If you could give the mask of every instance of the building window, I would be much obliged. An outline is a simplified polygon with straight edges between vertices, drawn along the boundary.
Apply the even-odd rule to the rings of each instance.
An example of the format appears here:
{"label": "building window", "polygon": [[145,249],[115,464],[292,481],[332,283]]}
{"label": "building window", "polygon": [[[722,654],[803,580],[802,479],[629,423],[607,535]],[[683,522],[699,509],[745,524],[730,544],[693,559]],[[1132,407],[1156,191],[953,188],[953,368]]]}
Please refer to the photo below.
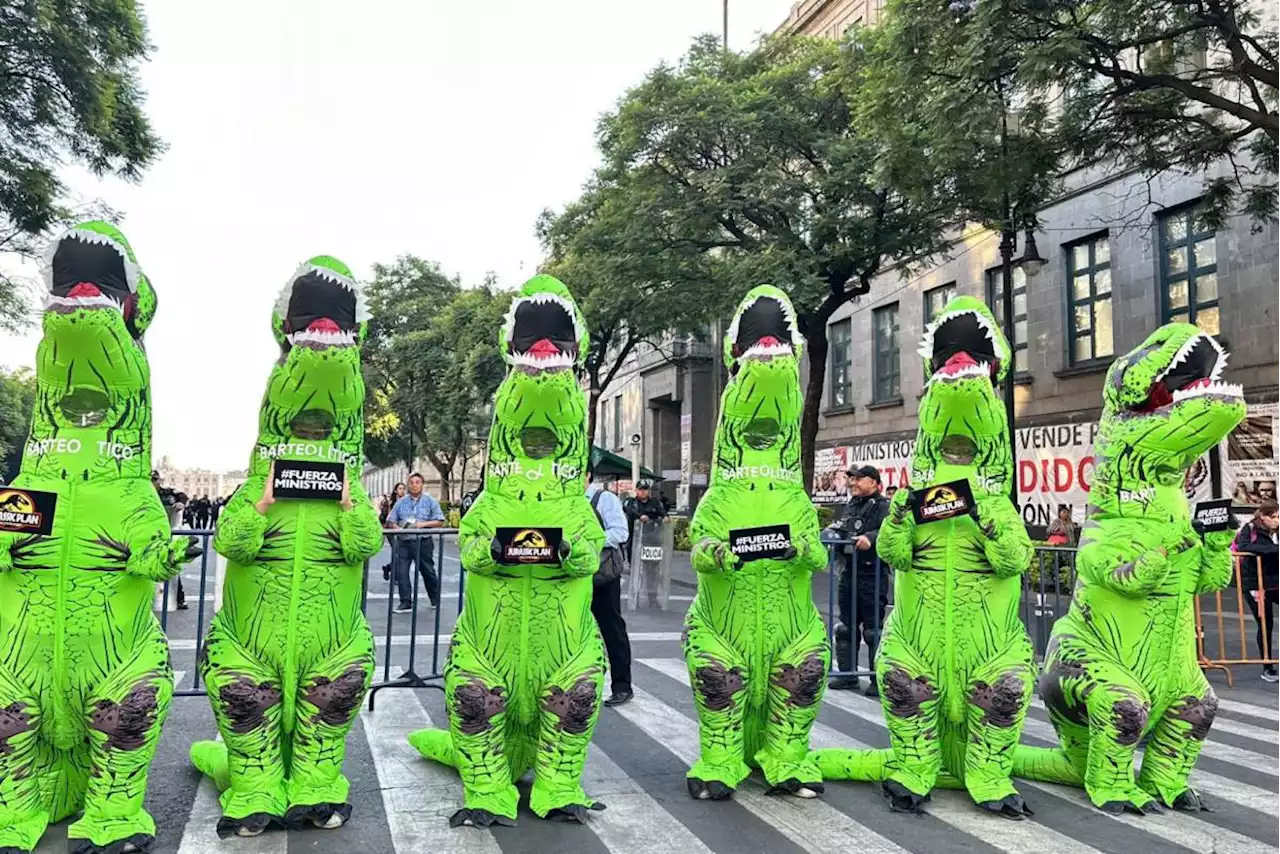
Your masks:
{"label": "building window", "polygon": [[619,394],[613,398],[613,411],[612,415],[613,423],[613,445],[614,449],[622,449],[622,396]]}
{"label": "building window", "polygon": [[1188,208],[1161,217],[1159,221],[1159,249],[1162,313],[1164,322],[1176,321],[1193,323],[1207,334],[1217,335],[1220,331],[1215,232],[1203,224],[1195,208]]}
{"label": "building window", "polygon": [[850,354],[851,332],[851,322],[847,319],[830,325],[830,383],[829,404],[832,409],[844,408],[851,405],[851,359]]}
{"label": "building window", "polygon": [[1113,355],[1111,276],[1109,249],[1109,235],[1103,234],[1067,246],[1070,309],[1067,314],[1070,363],[1076,364]]}
{"label": "building window", "polygon": [[[1028,372],[1026,275],[1024,270],[1015,266],[1012,273],[1014,309],[1013,313],[1014,333],[1012,345],[1014,350],[1016,373]],[[987,303],[1001,329],[1004,330],[1002,271],[1000,266],[987,271],[986,276]]]}
{"label": "building window", "polygon": [[940,315],[947,304],[956,296],[957,288],[957,282],[951,282],[929,290],[924,293],[924,321],[926,325]]}
{"label": "building window", "polygon": [[899,340],[898,304],[895,303],[875,310],[873,316],[874,350],[875,355],[873,368],[874,380],[874,402],[884,402],[900,398],[900,363]]}

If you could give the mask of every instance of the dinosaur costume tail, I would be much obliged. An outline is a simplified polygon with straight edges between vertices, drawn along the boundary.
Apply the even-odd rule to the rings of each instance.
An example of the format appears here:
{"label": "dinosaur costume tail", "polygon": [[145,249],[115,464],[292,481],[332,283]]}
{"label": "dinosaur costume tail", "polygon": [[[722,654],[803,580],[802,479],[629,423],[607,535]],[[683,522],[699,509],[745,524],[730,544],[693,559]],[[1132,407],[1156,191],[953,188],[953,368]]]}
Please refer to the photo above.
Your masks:
{"label": "dinosaur costume tail", "polygon": [[1082,773],[1070,761],[1064,751],[1059,748],[1045,748],[1020,745],[1014,750],[1013,765],[1013,776],[1035,781],[1071,785],[1079,787],[1084,785]]}
{"label": "dinosaur costume tail", "polygon": [[434,761],[451,768],[457,768],[457,758],[450,731],[442,729],[429,728],[413,732],[408,737],[409,742],[424,758]]}
{"label": "dinosaur costume tail", "polygon": [[194,742],[191,747],[189,753],[190,761],[195,768],[214,782],[219,792],[225,791],[230,785],[227,748],[223,742],[206,740]]}
{"label": "dinosaur costume tail", "polygon": [[868,782],[882,782],[888,778],[892,771],[893,754],[891,749],[848,749],[831,748],[812,751],[809,758],[819,766],[823,780],[848,780]]}

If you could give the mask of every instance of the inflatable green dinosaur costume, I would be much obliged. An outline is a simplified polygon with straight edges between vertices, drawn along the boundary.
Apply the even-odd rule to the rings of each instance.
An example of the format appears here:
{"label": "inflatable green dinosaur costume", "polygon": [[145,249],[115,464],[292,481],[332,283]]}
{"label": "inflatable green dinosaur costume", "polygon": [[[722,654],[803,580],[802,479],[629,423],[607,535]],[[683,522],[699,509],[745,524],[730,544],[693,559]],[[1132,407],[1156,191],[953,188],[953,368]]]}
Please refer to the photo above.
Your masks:
{"label": "inflatable green dinosaur costume", "polygon": [[[272,823],[337,828],[350,816],[347,779],[341,773],[347,735],[373,674],[373,639],[361,610],[363,562],[380,551],[381,531],[377,515],[357,479],[362,465],[364,392],[359,349],[368,317],[360,289],[346,266],[332,257],[318,256],[303,264],[285,285],[273,313],[273,327],[282,355],[272,370],[261,409],[259,434],[246,483],[236,492],[220,519],[213,547],[228,559],[223,605],[213,620],[199,663],[223,742],[198,742],[191,747],[192,763],[218,783],[224,815],[217,826],[220,835],[256,836]],[[275,461],[314,461],[344,464],[347,481],[340,500],[275,499],[270,486]]]}
{"label": "inflatable green dinosaur costume", "polygon": [[[1062,750],[1019,747],[1014,772],[1030,779],[1083,784],[1095,806],[1112,813],[1158,809],[1157,803],[1191,812],[1204,806],[1187,780],[1214,719],[1218,701],[1197,662],[1194,595],[1224,588],[1232,580],[1231,530],[1196,534],[1182,487],[1185,470],[1236,426],[1247,413],[1240,386],[1219,382],[1228,360],[1219,343],[1190,324],[1162,326],[1135,350],[1116,360],[1107,374],[1095,462],[1096,467],[1077,563],[1078,576],[1068,614],[1054,624],[1040,690],[1062,744]],[[1133,757],[1142,737],[1149,737],[1139,776],[1134,780]]]}
{"label": "inflatable green dinosaur costume", "polygon": [[[200,550],[189,542],[174,543],[163,507],[151,482],[151,412],[149,368],[141,340],[156,311],[156,297],[123,235],[112,225],[94,221],[76,226],[50,245],[44,273],[49,291],[37,359],[37,390],[30,435],[14,486],[58,495],[50,537],[0,528],[0,853],[32,851],[48,824],[84,810],[68,830],[71,852],[117,852],[149,849],[156,827],[143,806],[148,771],[174,688],[166,639],[151,609],[157,583],[171,578]],[[21,511],[22,494],[0,486],[0,505]]]}
{"label": "inflatable green dinosaur costume", "polygon": [[917,811],[935,785],[963,786],[980,806],[1017,820],[1029,812],[1010,780],[1013,748],[1018,742],[1034,679],[1033,649],[1018,613],[1021,574],[1030,564],[1032,549],[1025,527],[1007,493],[1013,472],[1006,414],[997,386],[1010,368],[1010,348],[986,306],[971,297],[958,297],[927,328],[921,349],[928,383],[919,407],[919,429],[912,463],[911,486],[915,489],[967,479],[976,502],[975,513],[917,524],[911,511],[912,489],[897,492],[876,544],[879,556],[895,570],[895,606],[886,622],[876,665],[891,744],[891,750],[822,750],[815,753],[825,779],[880,780],[894,810]]}
{"label": "inflatable green dinosaur costume", "polygon": [[726,799],[755,766],[761,769],[773,792],[815,798],[823,789],[819,769],[809,758],[808,738],[825,688],[830,656],[824,624],[811,596],[811,576],[827,565],[827,551],[820,538],[816,511],[804,488],[800,468],[800,418],[803,400],[797,367],[802,344],[791,301],[777,288],[759,285],[740,304],[724,341],[725,359],[734,372],[724,391],[716,438],[711,487],[700,502],[690,525],[691,560],[698,577],[698,592],[687,616],[684,649],[699,714],[702,756],[687,774],[689,794],[696,799]]}
{"label": "inflatable green dinosaur costume", "polygon": [[[598,711],[605,664],[601,638],[589,606],[604,535],[584,490],[590,449],[586,428],[586,401],[572,370],[589,346],[584,322],[566,287],[552,276],[538,275],[526,283],[512,303],[498,341],[510,369],[496,394],[483,491],[462,521],[459,536],[461,562],[467,573],[463,610],[453,633],[445,675],[449,730],[427,729],[410,734],[409,741],[425,757],[459,769],[464,789],[464,807],[451,817],[451,825],[515,824],[518,796],[514,782],[532,768],[535,776],[528,806],[541,818],[583,821],[587,810],[604,808],[583,793],[581,777]],[[560,529],[560,545],[553,546],[547,528]],[[536,563],[510,557],[526,550]],[[515,537],[506,542],[499,538],[504,529]]]}

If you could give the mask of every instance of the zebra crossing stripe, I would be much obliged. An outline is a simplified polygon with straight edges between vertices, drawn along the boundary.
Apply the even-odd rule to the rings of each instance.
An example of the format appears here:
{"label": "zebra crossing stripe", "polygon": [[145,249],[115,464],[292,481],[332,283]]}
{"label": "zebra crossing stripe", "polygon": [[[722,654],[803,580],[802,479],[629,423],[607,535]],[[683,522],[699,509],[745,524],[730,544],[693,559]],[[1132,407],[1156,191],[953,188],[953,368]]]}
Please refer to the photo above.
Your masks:
{"label": "zebra crossing stripe", "polygon": [[[906,850],[822,801],[767,796],[759,783],[748,779],[735,793],[735,801],[758,817],[796,845],[811,854],[827,854],[848,849],[856,839],[858,851],[870,854],[907,854]],[[686,764],[691,765],[697,760],[700,750],[696,726],[693,721],[641,689],[634,688],[634,700],[613,709]]]}
{"label": "zebra crossing stripe", "polygon": [[174,689],[177,690],[181,688],[183,682],[188,672],[184,670],[175,670],[173,674]]}
{"label": "zebra crossing stripe", "polygon": [[361,720],[374,762],[394,852],[455,852],[459,854],[501,854],[501,849],[489,830],[468,827],[450,828],[447,820],[462,804],[462,787],[456,771],[424,759],[407,743],[407,735],[415,730],[431,726],[431,719],[413,690],[394,689],[379,692],[375,712],[362,709]]}
{"label": "zebra crossing stripe", "polygon": [[[1195,787],[1216,798],[1269,814],[1274,813],[1277,797],[1274,792],[1202,770],[1197,768],[1193,773],[1192,782]],[[877,701],[847,692],[827,692],[824,702],[880,727],[885,727],[882,707]],[[1028,718],[1024,725],[1024,733],[1057,744],[1058,740],[1055,733],[1050,725]],[[1275,761],[1259,754],[1257,761],[1265,761],[1274,767]]]}
{"label": "zebra crossing stripe", "polygon": [[[928,814],[964,833],[981,840],[992,847],[1010,854],[1048,851],[1057,854],[1101,854],[1097,849],[1036,822],[1002,822],[999,834],[992,832],[991,816],[982,814],[969,803],[967,793],[936,791],[927,808]],[[811,730],[811,742],[814,748],[859,748],[868,746],[818,721]],[[642,659],[640,663],[684,684],[689,685],[689,675],[682,662],[675,659]]]}
{"label": "zebra crossing stripe", "polygon": [[1251,703],[1230,700],[1219,698],[1219,710],[1280,722],[1280,709],[1275,705],[1264,706]]}
{"label": "zebra crossing stripe", "polygon": [[288,834],[277,830],[269,830],[256,838],[231,837],[225,840],[219,838],[216,832],[217,823],[222,816],[218,790],[209,778],[201,777],[181,839],[177,854],[288,854]]}
{"label": "zebra crossing stripe", "polygon": [[695,834],[673,817],[637,783],[633,780],[596,745],[591,743],[584,778],[584,787],[589,794],[607,804],[607,810],[590,815],[588,825],[609,851],[631,854],[711,854],[711,850]]}

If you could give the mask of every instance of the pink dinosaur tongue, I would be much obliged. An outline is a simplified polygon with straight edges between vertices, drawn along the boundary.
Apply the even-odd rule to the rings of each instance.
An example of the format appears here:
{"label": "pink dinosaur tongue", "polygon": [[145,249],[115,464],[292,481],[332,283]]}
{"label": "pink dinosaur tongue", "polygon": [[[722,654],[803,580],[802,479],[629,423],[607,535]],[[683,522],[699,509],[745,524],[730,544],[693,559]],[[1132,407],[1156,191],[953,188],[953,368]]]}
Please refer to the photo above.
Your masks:
{"label": "pink dinosaur tongue", "polygon": [[307,331],[318,332],[328,332],[335,333],[341,331],[337,323],[330,318],[324,317],[314,321],[307,327]]}
{"label": "pink dinosaur tongue", "polygon": [[95,284],[84,282],[76,284],[69,292],[67,296],[80,298],[101,296],[101,291]]}
{"label": "pink dinosaur tongue", "polygon": [[1185,387],[1186,390],[1190,390],[1201,387],[1206,387],[1211,384],[1211,380],[1208,378],[1202,378],[1192,382]]}
{"label": "pink dinosaur tongue", "polygon": [[543,338],[534,343],[528,352],[533,355],[541,357],[547,357],[556,355],[560,352],[557,346],[547,338]]}
{"label": "pink dinosaur tongue", "polygon": [[775,336],[767,335],[758,340],[757,345],[771,347],[777,346],[781,343]]}
{"label": "pink dinosaur tongue", "polygon": [[977,362],[965,352],[961,351],[951,356],[943,366],[943,371],[949,373],[957,372],[965,368],[977,365]]}

